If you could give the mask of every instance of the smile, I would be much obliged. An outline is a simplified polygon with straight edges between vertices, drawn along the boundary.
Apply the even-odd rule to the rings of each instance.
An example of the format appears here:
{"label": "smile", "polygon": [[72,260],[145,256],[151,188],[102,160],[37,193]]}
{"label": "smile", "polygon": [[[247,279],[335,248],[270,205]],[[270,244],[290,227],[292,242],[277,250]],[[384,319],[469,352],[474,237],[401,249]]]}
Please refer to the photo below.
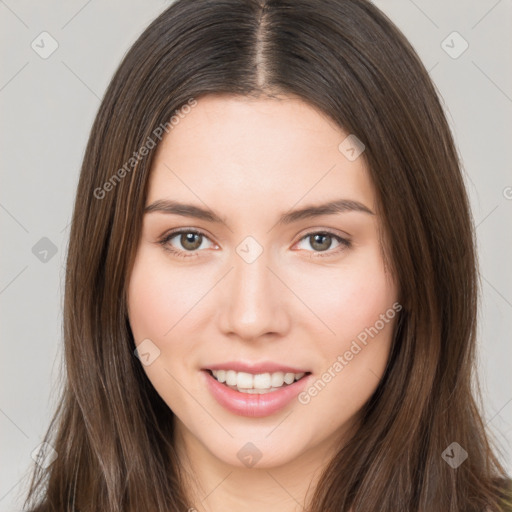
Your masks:
{"label": "smile", "polygon": [[207,388],[217,403],[230,412],[237,415],[249,417],[265,417],[282,410],[293,401],[301,391],[303,391],[312,376],[310,372],[290,373],[279,372],[254,374],[219,369],[221,370],[204,370],[200,372],[203,376]]}
{"label": "smile", "polygon": [[252,374],[245,372],[237,372],[233,370],[224,370],[211,370],[213,376],[218,382],[223,383],[230,388],[244,393],[257,394],[261,394],[276,391],[284,386],[290,385],[304,377],[305,372],[297,373],[287,373],[281,372]]}

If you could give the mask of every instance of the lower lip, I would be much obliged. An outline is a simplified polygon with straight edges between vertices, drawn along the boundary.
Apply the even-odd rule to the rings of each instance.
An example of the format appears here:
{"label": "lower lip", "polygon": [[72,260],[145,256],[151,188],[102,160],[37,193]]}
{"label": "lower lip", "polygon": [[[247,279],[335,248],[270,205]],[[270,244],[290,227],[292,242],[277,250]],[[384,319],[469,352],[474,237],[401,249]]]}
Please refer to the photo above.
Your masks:
{"label": "lower lip", "polygon": [[268,416],[282,409],[292,401],[304,388],[311,374],[305,376],[299,380],[289,385],[284,386],[276,391],[260,394],[252,394],[240,392],[229,387],[219,382],[207,371],[203,370],[208,388],[218,403],[231,412],[242,416],[253,417],[261,417]]}

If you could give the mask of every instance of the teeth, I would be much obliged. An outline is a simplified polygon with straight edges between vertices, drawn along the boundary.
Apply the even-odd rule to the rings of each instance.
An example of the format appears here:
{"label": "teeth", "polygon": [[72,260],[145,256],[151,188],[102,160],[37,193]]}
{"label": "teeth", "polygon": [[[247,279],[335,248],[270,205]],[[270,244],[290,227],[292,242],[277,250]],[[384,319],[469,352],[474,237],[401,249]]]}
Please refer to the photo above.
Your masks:
{"label": "teeth", "polygon": [[219,382],[224,383],[226,380],[226,371],[224,370],[218,370],[217,373],[216,377]]}
{"label": "teeth", "polygon": [[232,386],[236,386],[237,384],[237,372],[236,372],[232,370],[228,370],[227,372],[226,370],[226,384]]}
{"label": "teeth", "polygon": [[286,373],[284,376],[284,381],[286,384],[290,384],[294,382],[295,378],[295,374],[291,373]]}
{"label": "teeth", "polygon": [[245,372],[237,372],[233,370],[212,370],[212,374],[219,382],[224,383],[228,386],[239,391],[254,394],[258,394],[275,391],[285,384],[289,385],[303,377],[306,373],[286,373],[280,372],[256,374],[255,375]]}
{"label": "teeth", "polygon": [[[272,387],[272,381],[271,375],[269,373],[266,373],[262,374],[256,374],[254,377],[254,388],[259,389],[266,389]],[[280,387],[278,386],[273,386],[274,387]]]}

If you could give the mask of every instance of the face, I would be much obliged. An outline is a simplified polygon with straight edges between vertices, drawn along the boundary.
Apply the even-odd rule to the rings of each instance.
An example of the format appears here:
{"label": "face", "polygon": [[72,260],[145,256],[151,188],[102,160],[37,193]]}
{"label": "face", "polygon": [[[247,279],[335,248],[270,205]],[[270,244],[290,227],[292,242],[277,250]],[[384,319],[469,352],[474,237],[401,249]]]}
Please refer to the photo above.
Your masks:
{"label": "face", "polygon": [[296,97],[265,99],[213,95],[202,97],[161,141],[151,172],[142,232],[128,286],[129,321],[148,379],[175,414],[177,434],[186,444],[199,446],[209,457],[234,466],[246,466],[271,467],[293,462],[322,447],[331,452],[351,428],[356,428],[359,411],[374,392],[385,369],[399,306],[395,282],[384,265],[374,190],[362,156],[355,158],[360,147],[326,116]]}

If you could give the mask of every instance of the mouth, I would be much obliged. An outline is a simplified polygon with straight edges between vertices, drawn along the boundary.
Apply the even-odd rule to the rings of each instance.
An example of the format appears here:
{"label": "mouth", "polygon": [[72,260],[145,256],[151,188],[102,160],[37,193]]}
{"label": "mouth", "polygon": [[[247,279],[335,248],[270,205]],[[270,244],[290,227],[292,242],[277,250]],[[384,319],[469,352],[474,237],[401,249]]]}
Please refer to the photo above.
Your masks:
{"label": "mouth", "polygon": [[[217,366],[216,368],[204,369],[200,372],[204,377],[204,382],[212,397],[226,410],[236,415],[254,418],[270,416],[283,410],[292,403],[297,396],[310,382],[313,376],[310,372],[301,371],[297,373],[289,371],[275,371],[262,373],[252,373],[227,369]],[[265,365],[265,367],[257,370],[277,370],[276,365]],[[247,369],[247,365],[243,365],[243,369]],[[294,368],[285,368],[289,370]]]}
{"label": "mouth", "polygon": [[254,394],[263,394],[275,392],[283,389],[308,376],[312,372],[298,372],[300,373],[278,371],[274,372],[257,373],[239,372],[229,369],[206,369],[205,371],[211,375],[217,382],[233,390],[241,393]]}

